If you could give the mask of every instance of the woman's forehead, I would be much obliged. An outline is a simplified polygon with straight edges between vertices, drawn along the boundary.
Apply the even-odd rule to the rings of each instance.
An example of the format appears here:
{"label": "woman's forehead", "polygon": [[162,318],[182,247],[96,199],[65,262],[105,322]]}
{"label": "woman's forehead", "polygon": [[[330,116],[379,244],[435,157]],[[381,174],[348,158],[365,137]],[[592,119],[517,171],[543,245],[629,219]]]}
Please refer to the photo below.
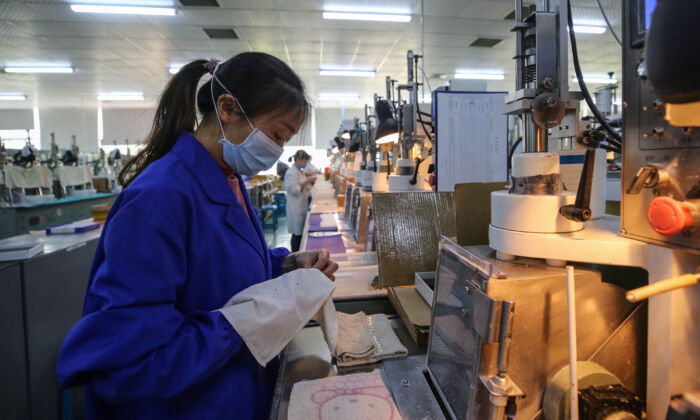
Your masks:
{"label": "woman's forehead", "polygon": [[294,134],[298,132],[304,121],[304,117],[303,113],[296,111],[289,111],[280,114],[279,112],[272,112],[259,116],[259,124],[263,124],[273,126],[273,125],[285,128]]}

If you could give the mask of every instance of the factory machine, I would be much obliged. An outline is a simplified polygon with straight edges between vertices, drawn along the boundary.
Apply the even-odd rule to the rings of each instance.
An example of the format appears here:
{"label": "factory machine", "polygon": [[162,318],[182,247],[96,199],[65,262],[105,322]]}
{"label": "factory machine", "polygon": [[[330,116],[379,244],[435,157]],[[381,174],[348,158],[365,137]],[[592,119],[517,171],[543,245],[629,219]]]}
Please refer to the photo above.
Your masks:
{"label": "factory machine", "polygon": [[[0,186],[0,238],[12,236],[90,217],[90,207],[99,204],[113,202],[116,185],[113,168],[121,163],[121,159],[112,159],[112,164],[103,158],[89,153],[81,154],[76,140],[76,136],[72,136],[71,148],[61,151],[56,143],[54,133],[50,133],[51,139],[49,150],[38,150],[29,142],[20,150],[9,151],[0,146],[0,154],[2,174]],[[92,181],[108,171],[112,173],[112,181],[106,181],[96,190]]]}
{"label": "factory machine", "polygon": [[[407,83],[396,85],[396,95],[393,94],[395,80],[387,77],[386,82],[387,98],[383,100],[375,96],[375,107],[378,123],[376,143],[382,145],[382,149],[387,156],[380,165],[380,171],[390,173],[387,177],[386,186],[389,191],[402,191],[429,190],[427,170],[421,170],[421,165],[428,166],[429,149],[432,145],[430,138],[431,134],[424,121],[423,113],[420,108],[418,98],[418,92],[421,84],[417,82],[417,74],[422,56],[414,54],[412,50],[407,50]],[[397,148],[395,155],[397,157],[393,174],[389,165],[388,155],[395,143]],[[408,101],[402,100],[402,91],[407,91]],[[395,124],[396,131],[386,129]]]}
{"label": "factory machine", "polygon": [[[578,59],[570,7],[568,0],[539,1],[523,16],[522,1],[516,0],[516,90],[506,98],[506,113],[520,116],[523,123],[523,152],[515,157],[510,189],[492,193],[489,245],[463,247],[444,237],[440,247],[433,304],[430,340],[424,372],[446,417],[457,419],[643,419],[695,419],[700,411],[700,320],[698,316],[700,251],[697,234],[700,146],[700,67],[697,55],[680,54],[668,45],[691,45],[699,52],[700,38],[691,31],[700,8],[696,2],[660,1],[650,22],[656,2],[641,0],[623,1],[623,135],[613,128],[595,106],[583,79]],[[622,151],[622,217],[607,215],[593,219],[591,197],[594,170],[600,165],[595,146]],[[577,191],[565,190],[558,155],[548,148],[571,139],[588,146]],[[583,127],[578,122],[579,96],[570,93],[567,85],[569,39],[580,89],[600,128]],[[402,388],[389,383],[401,410]]]}

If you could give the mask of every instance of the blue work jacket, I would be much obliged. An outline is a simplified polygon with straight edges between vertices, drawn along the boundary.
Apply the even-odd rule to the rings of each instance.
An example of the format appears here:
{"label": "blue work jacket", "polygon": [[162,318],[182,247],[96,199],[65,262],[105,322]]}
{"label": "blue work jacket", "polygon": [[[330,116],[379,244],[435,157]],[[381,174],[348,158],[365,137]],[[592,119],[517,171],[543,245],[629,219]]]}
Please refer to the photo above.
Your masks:
{"label": "blue work jacket", "polygon": [[285,247],[268,250],[256,213],[241,182],[249,217],[234,195],[224,174],[214,159],[190,132],[181,132],[172,150],[163,157],[149,165],[117,198],[106,221],[91,270],[82,318],[65,339],[58,358],[57,371],[61,387],[86,386],[87,419],[255,419],[267,417],[276,374],[276,362],[264,368],[258,364],[238,334],[218,310],[235,294],[250,286],[282,274],[282,261],[289,252]]}

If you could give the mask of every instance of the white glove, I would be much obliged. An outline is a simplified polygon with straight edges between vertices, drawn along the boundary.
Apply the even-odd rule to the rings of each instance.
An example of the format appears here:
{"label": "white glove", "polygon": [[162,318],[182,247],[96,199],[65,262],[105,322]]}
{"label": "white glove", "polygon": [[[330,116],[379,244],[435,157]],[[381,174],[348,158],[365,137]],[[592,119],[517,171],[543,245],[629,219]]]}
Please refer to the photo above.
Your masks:
{"label": "white glove", "polygon": [[317,269],[298,269],[273,279],[251,286],[232,297],[220,311],[241,337],[257,361],[263,366],[273,359],[321,308],[325,303],[333,309],[325,309],[322,313],[327,316],[334,309],[331,296],[336,285]]}

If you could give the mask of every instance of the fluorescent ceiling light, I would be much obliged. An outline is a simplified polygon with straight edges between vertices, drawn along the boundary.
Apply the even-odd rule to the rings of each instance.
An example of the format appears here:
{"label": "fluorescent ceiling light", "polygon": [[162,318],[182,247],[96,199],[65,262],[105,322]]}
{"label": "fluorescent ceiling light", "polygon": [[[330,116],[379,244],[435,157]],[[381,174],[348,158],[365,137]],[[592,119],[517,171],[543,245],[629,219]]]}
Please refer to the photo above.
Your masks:
{"label": "fluorescent ceiling light", "polygon": [[379,144],[398,143],[399,135],[398,133],[395,133],[387,135],[375,140],[375,144]]}
{"label": "fluorescent ceiling light", "polygon": [[145,99],[143,93],[139,92],[113,92],[111,93],[102,93],[98,94],[97,99],[100,101],[142,101]]}
{"label": "fluorescent ceiling light", "polygon": [[160,7],[132,6],[104,5],[100,4],[72,4],[71,8],[74,12],[81,13],[92,13],[115,14],[148,15],[174,16],[176,13],[176,8]]}
{"label": "fluorescent ceiling light", "polygon": [[[611,78],[604,76],[600,76],[584,75],[584,80],[586,83],[601,84],[615,84],[619,81],[615,77]],[[573,77],[571,82],[578,83],[577,77]]]}
{"label": "fluorescent ceiling light", "polygon": [[334,68],[328,67],[322,67],[320,70],[320,75],[325,76],[339,76],[362,77],[375,77],[376,73],[376,69],[362,69],[344,68],[338,67]]}
{"label": "fluorescent ceiling light", "polygon": [[605,26],[587,25],[578,24],[574,24],[574,31],[578,33],[591,34],[602,34],[607,31]]}
{"label": "fluorescent ceiling light", "polygon": [[505,74],[487,73],[463,72],[458,72],[455,74],[455,78],[460,79],[488,80],[502,80],[505,78]]}
{"label": "fluorescent ceiling light", "polygon": [[348,20],[377,21],[390,22],[410,22],[412,18],[410,10],[406,9],[369,8],[345,6],[341,6],[325,5],[323,12],[323,19]]}
{"label": "fluorescent ceiling light", "polygon": [[169,67],[169,73],[171,74],[175,74],[179,72],[182,67],[181,65],[173,65]]}
{"label": "fluorescent ceiling light", "polygon": [[319,93],[319,100],[349,100],[353,99],[355,100],[359,100],[360,96],[358,93]]}
{"label": "fluorescent ceiling light", "polygon": [[0,100],[11,101],[18,101],[25,100],[27,99],[26,95],[19,93],[0,93]]}
{"label": "fluorescent ceiling light", "polygon": [[5,67],[4,71],[7,73],[73,73],[74,69],[71,67],[27,67],[23,66],[21,67]]}
{"label": "fluorescent ceiling light", "polygon": [[348,12],[371,13],[396,14],[411,14],[411,10],[408,8],[375,7],[356,6],[348,5],[339,5],[325,4],[323,7],[323,11],[332,12]]}

